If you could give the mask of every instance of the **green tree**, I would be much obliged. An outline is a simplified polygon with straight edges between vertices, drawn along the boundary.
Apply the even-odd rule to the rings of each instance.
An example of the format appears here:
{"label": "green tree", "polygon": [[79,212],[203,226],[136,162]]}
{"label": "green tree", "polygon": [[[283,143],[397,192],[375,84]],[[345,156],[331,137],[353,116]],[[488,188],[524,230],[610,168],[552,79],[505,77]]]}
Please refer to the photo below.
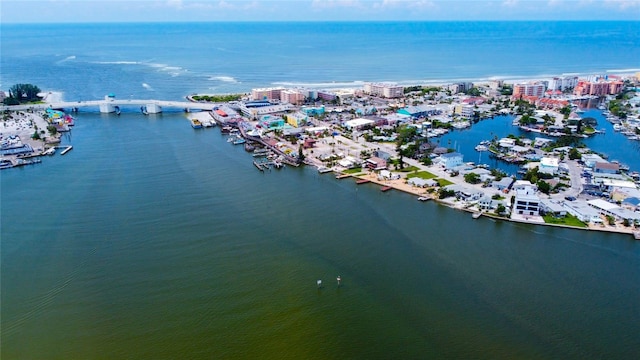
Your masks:
{"label": "green tree", "polygon": [[551,190],[551,188],[550,184],[542,180],[539,180],[536,184],[538,188],[539,191],[545,194],[549,194]]}
{"label": "green tree", "polygon": [[37,95],[42,91],[38,87],[32,84],[16,84],[11,86],[9,90],[9,97],[14,99],[21,103],[26,102],[38,101],[42,99]]}
{"label": "green tree", "polygon": [[300,144],[298,150],[298,156],[297,160],[299,164],[302,164],[304,162],[305,158],[305,156],[303,152],[303,148],[302,144]]}
{"label": "green tree", "polygon": [[569,159],[572,160],[576,160],[581,159],[581,153],[576,149],[578,148],[572,148],[569,152]]}
{"label": "green tree", "polygon": [[498,204],[498,205],[495,211],[497,213],[495,214],[501,215],[505,213],[506,211],[506,207],[502,204]]}
{"label": "green tree", "polygon": [[476,184],[480,182],[480,176],[477,174],[471,172],[464,175],[464,179],[467,183]]}

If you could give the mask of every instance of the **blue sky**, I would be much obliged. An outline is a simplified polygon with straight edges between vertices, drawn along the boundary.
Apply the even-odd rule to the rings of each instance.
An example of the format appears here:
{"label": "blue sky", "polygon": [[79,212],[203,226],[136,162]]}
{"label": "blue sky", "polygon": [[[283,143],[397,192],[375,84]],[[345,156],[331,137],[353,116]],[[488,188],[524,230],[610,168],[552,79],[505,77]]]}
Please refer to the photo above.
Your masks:
{"label": "blue sky", "polygon": [[187,21],[323,21],[329,20],[346,21],[391,20],[534,20],[640,20],[640,0],[201,0],[200,0],[0,0],[0,19],[2,23],[76,22]]}

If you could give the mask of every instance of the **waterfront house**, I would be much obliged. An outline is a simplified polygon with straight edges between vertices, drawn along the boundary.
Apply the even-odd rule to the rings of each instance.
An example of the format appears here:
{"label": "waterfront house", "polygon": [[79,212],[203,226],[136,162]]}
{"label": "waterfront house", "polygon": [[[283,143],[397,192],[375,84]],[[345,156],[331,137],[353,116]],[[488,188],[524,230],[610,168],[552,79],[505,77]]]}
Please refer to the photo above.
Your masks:
{"label": "waterfront house", "polygon": [[515,144],[516,140],[512,138],[503,138],[498,141],[498,146],[503,149],[506,150],[508,150],[514,146],[515,146]]}
{"label": "waterfront house", "polygon": [[533,216],[538,216],[540,208],[540,199],[536,193],[536,189],[532,186],[519,186],[516,188],[514,187],[515,192],[514,211],[515,214]]}
{"label": "waterfront house", "polygon": [[640,222],[640,214],[630,210],[621,207],[617,205],[601,199],[588,200],[587,204],[597,210],[602,214],[614,217],[617,221],[626,220],[632,222]]}
{"label": "waterfront house", "polygon": [[605,162],[596,162],[594,166],[593,167],[593,171],[597,173],[598,173],[618,174],[620,172],[620,168],[619,164],[615,163]]}
{"label": "waterfront house", "polygon": [[452,184],[445,187],[446,190],[454,192],[457,198],[467,201],[471,202],[472,201],[477,201],[485,196],[484,192],[475,188],[461,185],[457,184]]}
{"label": "waterfront house", "polygon": [[380,170],[386,169],[387,167],[387,162],[385,159],[377,157],[372,157],[365,160],[365,166],[370,169],[375,171]]}
{"label": "waterfront house", "polygon": [[452,153],[447,153],[440,155],[439,159],[439,163],[445,167],[447,169],[452,169],[463,164],[463,156],[461,153],[455,152],[450,152]]}
{"label": "waterfront house", "polygon": [[388,170],[380,170],[378,177],[379,180],[395,180],[400,179],[401,176],[399,174],[395,174],[391,172]]}
{"label": "waterfront house", "polygon": [[586,167],[593,168],[597,162],[606,162],[606,160],[596,154],[582,154],[581,159],[581,160],[585,165]]}
{"label": "waterfront house", "polygon": [[578,201],[569,202],[565,202],[563,205],[566,210],[570,214],[574,216],[579,220],[586,223],[592,223],[596,224],[603,223],[602,217],[599,211],[588,205],[586,202],[578,200]]}
{"label": "waterfront house", "polygon": [[486,195],[479,199],[477,204],[480,209],[483,210],[493,210],[497,209],[499,205],[504,205],[502,206],[508,207],[508,204],[505,203],[505,201],[501,200],[494,199]]}
{"label": "waterfront house", "polygon": [[558,218],[563,217],[567,215],[567,210],[562,203],[549,199],[540,199],[540,213],[551,215]]}
{"label": "waterfront house", "polygon": [[437,181],[433,179],[425,179],[417,177],[412,177],[407,180],[407,183],[410,185],[423,188],[426,187],[434,187],[439,185]]}

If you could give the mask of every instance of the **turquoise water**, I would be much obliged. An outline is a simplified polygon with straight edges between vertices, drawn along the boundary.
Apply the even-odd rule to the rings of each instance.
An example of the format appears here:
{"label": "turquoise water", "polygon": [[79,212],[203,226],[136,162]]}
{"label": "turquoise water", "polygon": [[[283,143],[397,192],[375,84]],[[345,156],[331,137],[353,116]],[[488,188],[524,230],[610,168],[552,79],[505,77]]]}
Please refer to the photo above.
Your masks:
{"label": "turquoise water", "polygon": [[[192,130],[184,115],[167,113],[159,116],[78,114],[77,125],[65,141],[75,146],[67,155],[44,159],[41,165],[2,172],[2,358],[8,358],[408,358],[630,358],[639,349],[637,300],[640,295],[640,245],[627,236],[522,225],[481,219],[431,203],[417,202],[412,196],[322,175],[310,169],[287,168],[262,174],[253,167],[251,155],[225,141],[218,129]],[[316,289],[316,279],[324,279],[324,289]],[[335,278],[342,275],[342,286],[338,288]]]}
{"label": "turquoise water", "polygon": [[195,23],[57,24],[2,25],[1,87],[5,89],[16,83],[34,83],[44,89],[64,91],[68,100],[100,99],[112,92],[120,98],[160,98],[168,100],[180,99],[191,93],[247,92],[256,87],[283,86],[335,87],[362,86],[363,81],[392,81],[404,84],[497,78],[529,78],[554,76],[565,73],[602,74],[624,70],[638,71],[640,67],[639,22],[586,21],[582,22],[518,21],[514,22],[309,22],[277,23]]}

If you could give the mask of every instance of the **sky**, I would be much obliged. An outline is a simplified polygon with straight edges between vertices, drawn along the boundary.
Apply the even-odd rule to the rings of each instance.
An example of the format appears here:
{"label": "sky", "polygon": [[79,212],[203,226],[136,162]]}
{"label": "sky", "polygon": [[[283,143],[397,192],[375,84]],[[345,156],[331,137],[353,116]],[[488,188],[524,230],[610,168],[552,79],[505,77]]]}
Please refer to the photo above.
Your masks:
{"label": "sky", "polygon": [[404,20],[408,21],[491,20],[640,20],[640,0],[0,0],[0,23],[64,23],[87,22],[155,22],[226,21],[367,21]]}

